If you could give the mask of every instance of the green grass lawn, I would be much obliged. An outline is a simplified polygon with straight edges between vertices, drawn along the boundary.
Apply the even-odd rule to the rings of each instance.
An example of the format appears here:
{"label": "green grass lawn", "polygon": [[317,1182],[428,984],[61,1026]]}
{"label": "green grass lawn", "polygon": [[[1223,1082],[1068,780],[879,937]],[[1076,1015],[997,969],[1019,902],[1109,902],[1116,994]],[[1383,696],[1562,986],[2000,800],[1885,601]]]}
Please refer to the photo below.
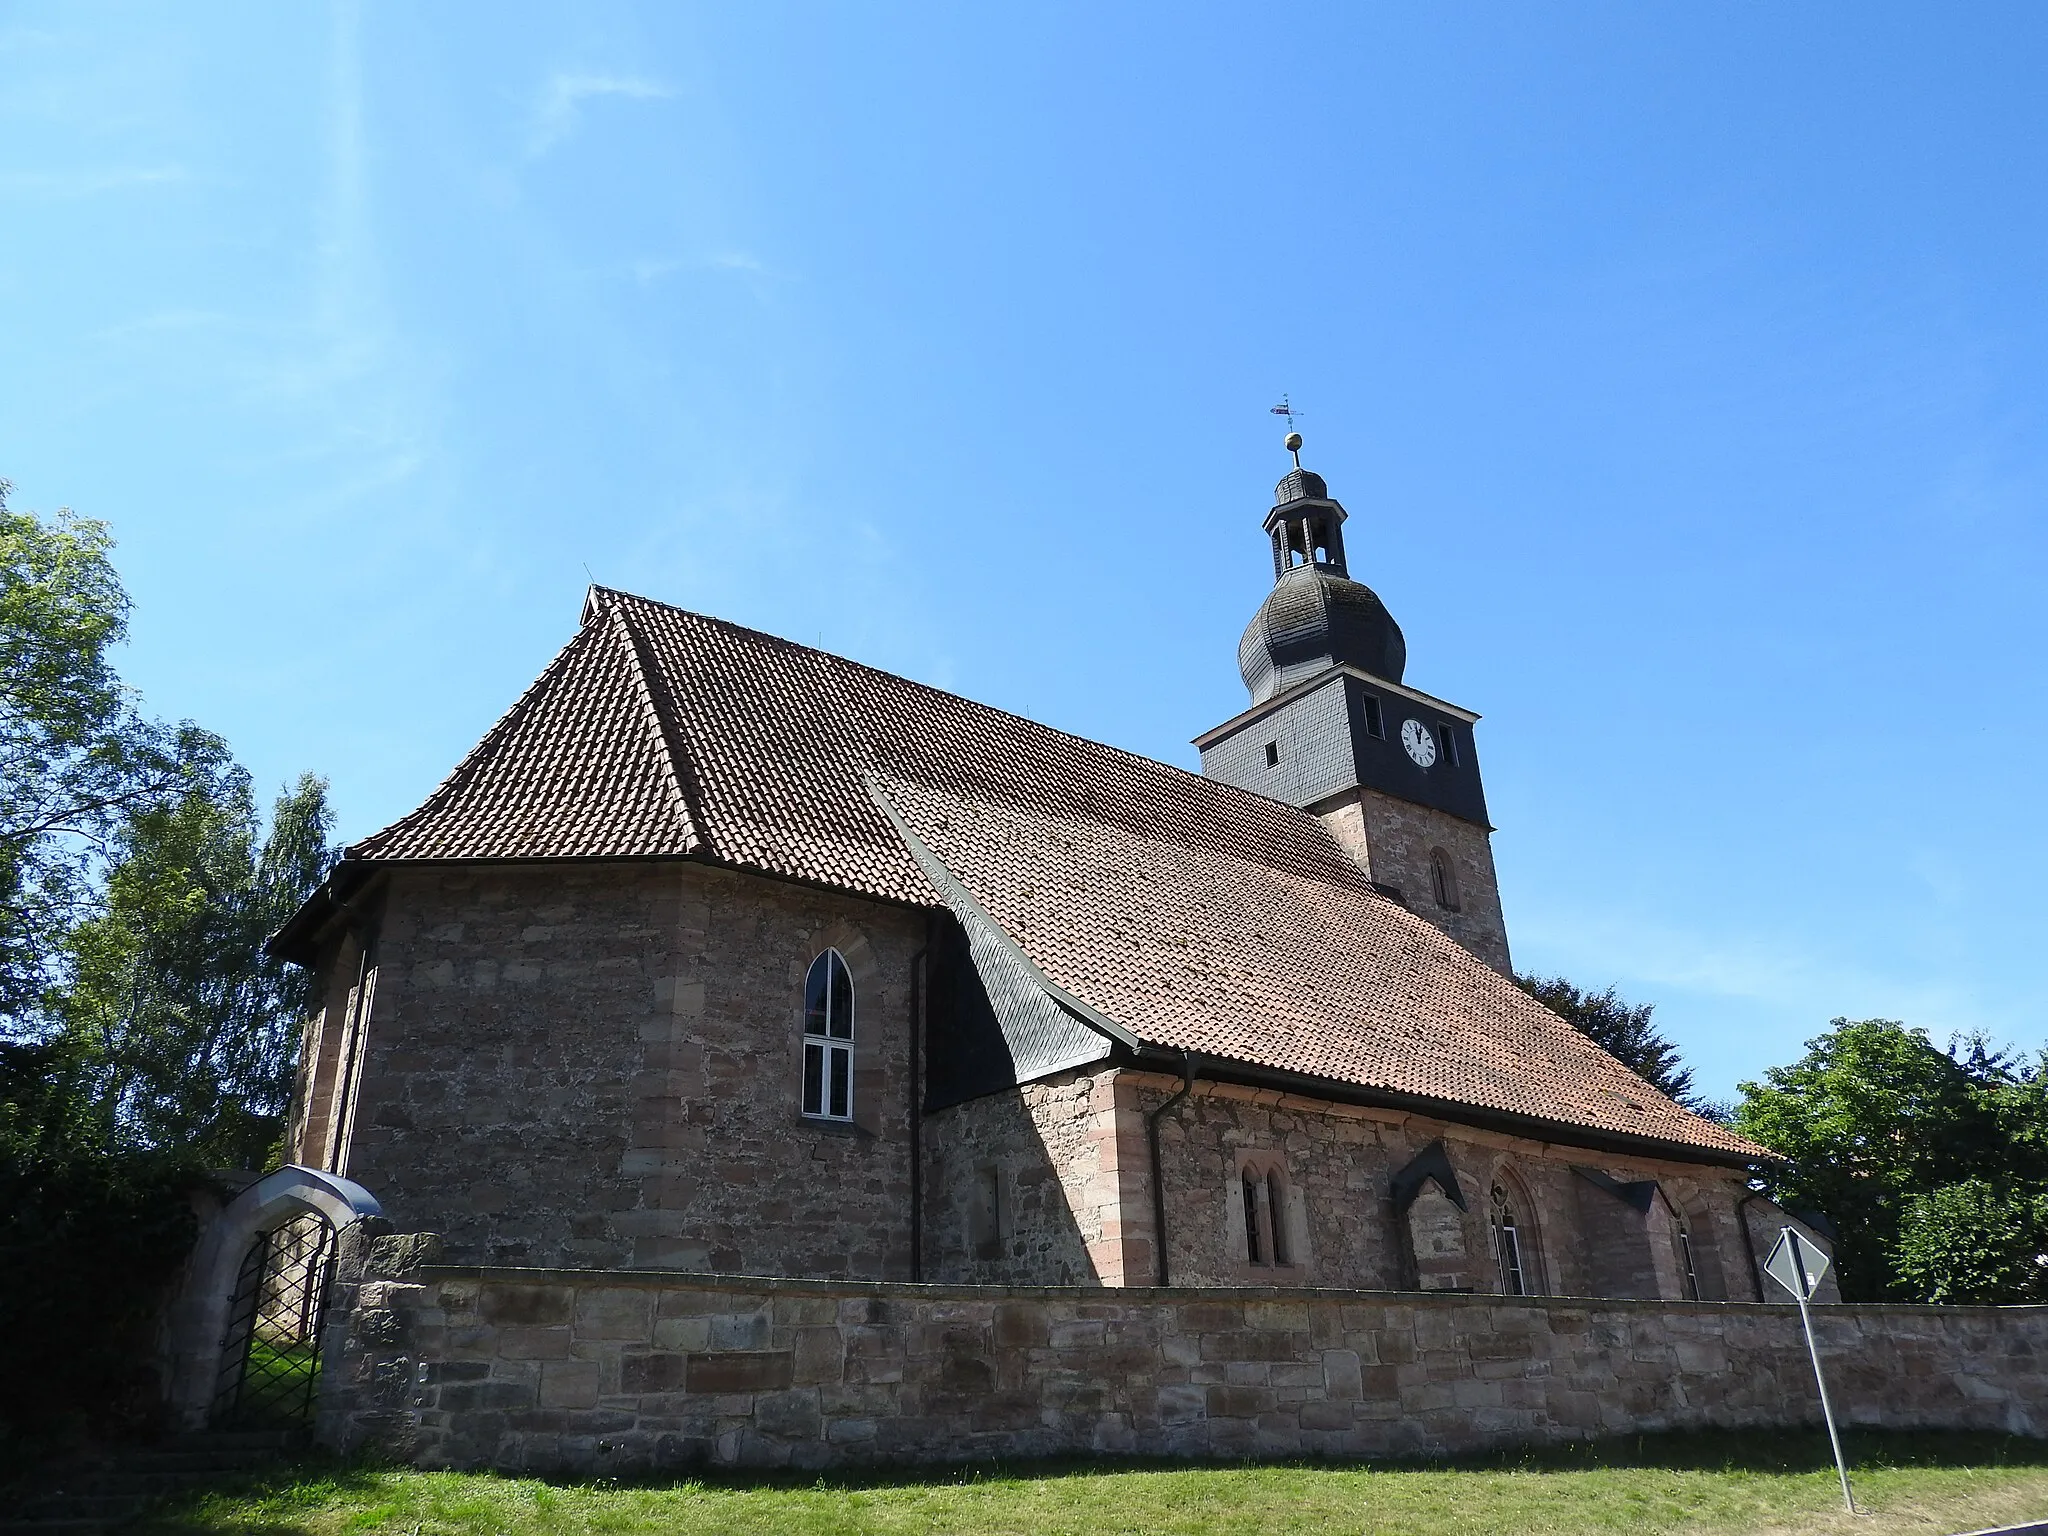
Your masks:
{"label": "green grass lawn", "polygon": [[1223,1533],[1368,1533],[1372,1536],[1486,1536],[1533,1533],[1957,1532],[2048,1517],[2048,1442],[1982,1436],[1860,1435],[1850,1445],[1861,1517],[1846,1515],[1823,1436],[1673,1435],[1490,1459],[1427,1464],[1198,1466],[1119,1463],[992,1466],[924,1474],[689,1480],[642,1484],[552,1482],[528,1478],[309,1465],[221,1485],[159,1511],[139,1528],[161,1536],[386,1536],[685,1536],[768,1533],[832,1536],[963,1533],[967,1536],[1219,1536]]}

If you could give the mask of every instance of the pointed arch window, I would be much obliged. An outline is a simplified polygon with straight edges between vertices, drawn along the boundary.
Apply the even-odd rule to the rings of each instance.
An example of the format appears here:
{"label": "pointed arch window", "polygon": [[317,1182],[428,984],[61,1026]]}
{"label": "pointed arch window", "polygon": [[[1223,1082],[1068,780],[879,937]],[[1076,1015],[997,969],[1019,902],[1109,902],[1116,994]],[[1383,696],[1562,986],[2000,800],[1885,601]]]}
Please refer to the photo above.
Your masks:
{"label": "pointed arch window", "polygon": [[1495,1184],[1491,1190],[1490,1215],[1502,1294],[1516,1296],[1529,1295],[1522,1226],[1513,1198],[1503,1185]]}
{"label": "pointed arch window", "polygon": [[1432,890],[1436,903],[1447,910],[1456,911],[1460,909],[1458,884],[1454,865],[1448,853],[1443,848],[1435,848],[1430,855]]}
{"label": "pointed arch window", "polygon": [[1240,1163],[1238,1177],[1243,1216],[1243,1261],[1259,1268],[1293,1267],[1306,1263],[1296,1229],[1290,1225],[1288,1176],[1282,1158],[1272,1153],[1254,1153]]}
{"label": "pointed arch window", "polygon": [[1244,1210],[1246,1256],[1249,1263],[1259,1265],[1268,1262],[1267,1252],[1262,1241],[1262,1204],[1260,1182],[1253,1170],[1246,1169],[1241,1178],[1241,1188]]}
{"label": "pointed arch window", "polygon": [[1702,1296],[1689,1224],[1682,1215],[1676,1223],[1676,1239],[1686,1300],[1701,1301]]}
{"label": "pointed arch window", "polygon": [[828,949],[814,960],[807,975],[805,987],[802,1099],[802,1113],[807,1117],[843,1121],[853,1119],[853,1053],[855,1022],[855,994],[851,974],[837,949]]}

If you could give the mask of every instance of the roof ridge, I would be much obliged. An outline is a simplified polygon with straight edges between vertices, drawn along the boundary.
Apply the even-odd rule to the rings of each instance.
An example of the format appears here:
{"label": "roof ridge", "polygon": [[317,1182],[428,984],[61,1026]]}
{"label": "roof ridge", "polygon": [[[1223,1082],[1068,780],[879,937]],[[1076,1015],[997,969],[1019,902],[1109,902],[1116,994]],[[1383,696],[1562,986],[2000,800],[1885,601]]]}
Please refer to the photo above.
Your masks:
{"label": "roof ridge", "polygon": [[676,808],[684,823],[686,836],[698,847],[716,856],[706,821],[701,812],[701,797],[696,791],[695,776],[682,743],[682,732],[648,657],[644,640],[623,607],[613,606],[601,613],[611,619],[625,646],[638,691],[659,745]]}
{"label": "roof ridge", "polygon": [[343,859],[354,858],[373,845],[415,825],[440,808],[484,766],[496,746],[535,706],[536,702],[595,631],[593,626],[583,625],[577,630],[515,702],[490,726],[472,748],[413,811],[347,845],[342,850]]}
{"label": "roof ridge", "polygon": [[1240,797],[1281,811],[1322,828],[1321,818],[1289,803],[1114,744],[1092,738],[974,698],[762,630],[624,590],[593,585],[593,591],[658,608],[731,632],[767,642],[773,646],[817,656],[877,677],[904,684],[1028,726],[1156,769],[1162,769],[1225,800]]}

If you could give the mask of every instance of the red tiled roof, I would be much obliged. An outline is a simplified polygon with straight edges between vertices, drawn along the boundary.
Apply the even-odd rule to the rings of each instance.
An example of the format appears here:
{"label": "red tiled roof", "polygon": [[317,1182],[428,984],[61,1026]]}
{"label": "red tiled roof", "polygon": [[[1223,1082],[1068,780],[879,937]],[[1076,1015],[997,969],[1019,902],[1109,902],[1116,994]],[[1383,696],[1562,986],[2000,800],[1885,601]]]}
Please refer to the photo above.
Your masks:
{"label": "red tiled roof", "polygon": [[420,810],[347,850],[362,861],[689,855],[923,906],[941,901],[874,794],[875,790],[1049,979],[1145,1042],[1281,1071],[1740,1157],[1763,1150],[1674,1104],[1426,922],[1378,894],[1317,818],[1287,805],[809,648],[623,593],[594,587],[583,630]]}

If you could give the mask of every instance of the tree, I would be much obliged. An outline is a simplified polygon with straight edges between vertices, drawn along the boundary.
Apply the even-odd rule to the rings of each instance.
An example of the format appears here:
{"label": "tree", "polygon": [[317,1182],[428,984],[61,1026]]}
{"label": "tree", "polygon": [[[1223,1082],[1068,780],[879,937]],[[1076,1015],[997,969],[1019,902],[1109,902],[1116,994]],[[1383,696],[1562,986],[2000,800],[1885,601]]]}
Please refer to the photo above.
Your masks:
{"label": "tree", "polygon": [[1763,1189],[1780,1203],[1824,1210],[1839,1229],[1836,1257],[1845,1299],[1962,1299],[1998,1268],[1990,1229],[1953,1252],[1958,1262],[1943,1268],[1937,1250],[1969,1222],[1994,1220],[1972,1181],[2016,1192],[2023,1202],[2048,1188],[2041,1119],[2047,1087],[2039,1065],[2020,1065],[1974,1036],[1941,1049],[1921,1030],[1883,1019],[1853,1021],[1837,1018],[1796,1063],[1767,1071],[1762,1082],[1743,1082],[1734,1124],[1743,1134],[1781,1153],[1788,1161],[1759,1170]]}
{"label": "tree", "polygon": [[220,750],[218,740],[190,725],[170,729],[143,719],[113,669],[108,652],[125,637],[129,602],[110,560],[111,537],[103,524],[61,511],[51,523],[7,509],[8,483],[0,480],[0,1033],[31,1033],[62,948],[61,937],[91,889],[95,859],[126,813],[161,799],[187,778],[191,764]]}
{"label": "tree", "polygon": [[114,844],[102,901],[68,936],[71,981],[59,1004],[65,1032],[97,1061],[95,1104],[104,1121],[146,1145],[192,1145],[216,1165],[259,1166],[279,1134],[290,1093],[299,1026],[310,1001],[308,975],[265,954],[265,941],[317,886],[329,862],[326,783],[309,775],[275,802],[267,837],[262,832],[246,772],[223,761],[174,801],[138,809]]}
{"label": "tree", "polygon": [[1892,1255],[1897,1284],[1923,1301],[2013,1304],[2048,1302],[2048,1192],[2003,1186],[1982,1178],[1972,1178],[1911,1197],[1906,1203]]}
{"label": "tree", "polygon": [[1677,1047],[1651,1025],[1655,1004],[1630,1005],[1621,999],[1612,985],[1598,994],[1585,991],[1564,978],[1516,974],[1514,979],[1522,988],[1643,1079],[1679,1103],[1695,1109],[1706,1107],[1692,1094],[1693,1071],[1682,1064]]}

